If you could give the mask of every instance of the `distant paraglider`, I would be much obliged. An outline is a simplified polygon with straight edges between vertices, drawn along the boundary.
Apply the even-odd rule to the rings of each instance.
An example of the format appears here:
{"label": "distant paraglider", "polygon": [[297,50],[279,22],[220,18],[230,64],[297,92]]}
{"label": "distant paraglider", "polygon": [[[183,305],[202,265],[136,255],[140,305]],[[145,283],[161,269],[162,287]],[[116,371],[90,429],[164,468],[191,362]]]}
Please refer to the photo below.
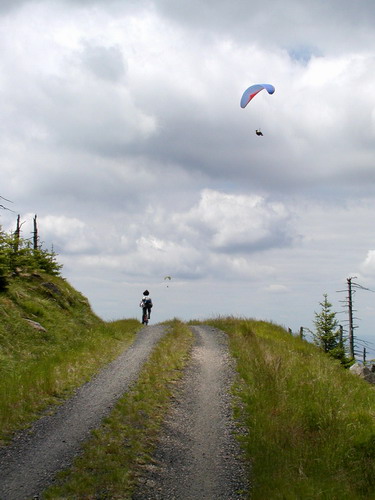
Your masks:
{"label": "distant paraglider", "polygon": [[[167,281],[165,282],[169,283],[167,282],[172,280],[171,276],[168,275],[164,277],[164,281]],[[167,286],[168,288],[168,285]]]}
{"label": "distant paraglider", "polygon": [[[258,93],[264,89],[270,94],[272,94],[275,92],[275,88],[273,85],[269,84],[255,84],[246,89],[242,96],[240,103],[241,108],[245,108],[248,104]],[[255,132],[257,136],[263,136],[263,134],[260,128],[255,130]]]}

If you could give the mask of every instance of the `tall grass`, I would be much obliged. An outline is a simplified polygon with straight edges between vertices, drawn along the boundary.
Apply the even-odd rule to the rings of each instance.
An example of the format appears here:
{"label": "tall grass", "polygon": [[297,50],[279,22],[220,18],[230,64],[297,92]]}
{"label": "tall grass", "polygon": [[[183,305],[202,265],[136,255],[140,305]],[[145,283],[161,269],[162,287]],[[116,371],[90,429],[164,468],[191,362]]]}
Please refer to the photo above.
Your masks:
{"label": "tall grass", "polygon": [[[50,404],[65,396],[76,386],[86,381],[104,364],[112,359],[132,342],[135,333],[141,326],[137,320],[127,320],[105,323],[93,313],[86,298],[76,291],[62,278],[39,273],[20,278],[13,279],[9,284],[7,291],[0,294],[0,442],[10,436],[12,432],[26,425]],[[44,329],[34,329],[26,319],[39,323]]]}
{"label": "tall grass", "polygon": [[157,436],[175,387],[175,382],[181,377],[183,369],[187,361],[193,337],[189,329],[177,320],[169,323],[169,333],[158,343],[144,367],[134,387],[121,399],[112,413],[105,421],[102,427],[95,431],[91,439],[86,443],[84,452],[75,462],[73,468],[60,475],[60,483],[46,491],[43,497],[47,499],[76,498],[111,498],[125,499],[130,498],[144,464],[150,462],[150,455],[154,448]]}
{"label": "tall grass", "polygon": [[0,438],[5,439],[14,431],[29,423],[32,419],[37,417],[44,408],[68,396],[72,389],[85,382],[97,372],[99,368],[110,361],[133,341],[135,332],[140,328],[139,322],[135,320],[124,320],[98,325],[87,330],[80,339],[72,338],[71,342],[56,346],[50,351],[46,350],[44,354],[27,361],[13,362],[7,373],[3,372],[0,381]]}
{"label": "tall grass", "polygon": [[266,322],[228,318],[221,318],[209,322],[229,333],[231,348],[236,358],[240,377],[236,386],[236,392],[241,402],[237,408],[237,415],[248,430],[242,440],[243,447],[251,464],[252,499],[260,499],[371,499],[375,498],[375,388],[354,376],[313,346],[286,333],[284,329]]}

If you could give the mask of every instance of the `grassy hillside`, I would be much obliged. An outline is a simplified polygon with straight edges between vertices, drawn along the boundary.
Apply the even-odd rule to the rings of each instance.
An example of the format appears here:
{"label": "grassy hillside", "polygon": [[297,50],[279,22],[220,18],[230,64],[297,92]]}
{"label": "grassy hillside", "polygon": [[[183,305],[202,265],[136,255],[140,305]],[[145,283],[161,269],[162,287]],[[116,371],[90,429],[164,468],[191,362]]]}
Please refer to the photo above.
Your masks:
{"label": "grassy hillside", "polygon": [[251,465],[252,499],[259,499],[371,499],[375,499],[375,387],[355,376],[314,346],[298,338],[294,338],[282,328],[267,322],[227,318],[209,322],[228,333],[230,337],[231,349],[236,359],[239,375],[235,390],[238,398],[237,415],[246,432],[242,439],[243,446]]}
{"label": "grassy hillside", "polygon": [[[206,322],[229,333],[231,351],[237,362],[238,376],[234,389],[236,397],[236,414],[242,430],[241,443],[251,466],[249,473],[252,486],[251,499],[375,499],[375,387],[354,376],[316,347],[287,333],[283,328],[268,322],[231,318],[220,318]],[[14,430],[26,425],[50,404],[58,402],[131,343],[141,323],[132,319],[106,323],[93,314],[87,300],[62,278],[39,272],[28,272],[9,279],[7,290],[0,292],[0,439],[6,440]],[[119,469],[126,470],[128,484],[121,484],[121,490],[133,487],[139,460],[139,420],[129,418],[139,410],[130,410],[128,398],[133,398],[131,404],[146,403],[146,394],[149,398],[150,413],[145,412],[147,422],[160,422],[161,414],[154,413],[154,408],[166,410],[167,400],[159,401],[160,382],[165,375],[166,398],[170,397],[171,377],[178,378],[191,341],[186,326],[175,322],[165,344],[161,343],[145,369],[139,384],[114,413],[110,431],[106,428],[98,434],[102,442],[93,446],[96,464],[106,464],[108,460],[106,440],[112,443],[122,442],[125,420],[127,436],[134,436],[134,450],[124,455],[122,450],[112,449],[118,454]],[[98,491],[109,479],[115,498],[117,487],[112,477],[92,476],[92,459],[88,458],[81,463],[79,476],[86,477],[85,484]],[[145,426],[141,428],[145,447],[142,452],[142,464],[146,461],[155,440],[155,426]],[[78,487],[72,476],[72,488]]]}
{"label": "grassy hillside", "polygon": [[5,438],[14,430],[26,424],[47,405],[65,396],[72,388],[88,379],[103,364],[109,361],[126,345],[130,344],[136,331],[141,326],[137,320],[127,320],[109,323],[105,323],[93,313],[86,298],[76,291],[63,278],[39,272],[19,273],[8,281],[7,289],[0,293],[0,440]]}

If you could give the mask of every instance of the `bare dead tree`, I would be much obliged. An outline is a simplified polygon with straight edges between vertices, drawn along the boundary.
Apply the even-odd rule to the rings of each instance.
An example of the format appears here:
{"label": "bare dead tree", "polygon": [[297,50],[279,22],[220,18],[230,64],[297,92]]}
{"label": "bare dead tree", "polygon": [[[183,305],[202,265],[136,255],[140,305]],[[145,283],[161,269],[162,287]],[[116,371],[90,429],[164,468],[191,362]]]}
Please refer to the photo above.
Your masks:
{"label": "bare dead tree", "polygon": [[339,292],[347,292],[346,300],[340,302],[344,302],[344,306],[347,310],[348,316],[347,324],[348,322],[348,332],[349,354],[349,358],[355,359],[355,354],[356,342],[361,339],[356,339],[355,333],[355,329],[358,328],[355,324],[355,320],[358,319],[353,315],[356,311],[353,306],[353,298],[355,293],[358,289],[368,291],[374,291],[370,289],[365,287],[354,281],[358,277],[355,276],[347,278],[347,290],[339,290]]}
{"label": "bare dead tree", "polygon": [[18,240],[20,237],[21,226],[20,219],[20,215],[18,214],[17,218],[16,229],[14,233],[14,235]]}
{"label": "bare dead tree", "polygon": [[20,236],[21,230],[20,215],[18,213],[16,227],[14,234],[14,251],[18,253],[19,247]]}
{"label": "bare dead tree", "polygon": [[33,220],[33,225],[34,229],[33,234],[33,249],[36,250],[38,249],[38,238],[39,240],[38,233],[37,220],[37,216],[36,214]]}
{"label": "bare dead tree", "polygon": [[21,235],[21,229],[24,222],[21,222],[20,217],[20,215],[17,216],[16,228],[14,232],[14,251],[18,253],[20,241]]}
{"label": "bare dead tree", "polygon": [[354,359],[354,334],[353,311],[353,302],[352,277],[349,278],[347,278],[348,292],[348,297],[347,295],[348,303],[348,311],[349,331],[349,356]]}

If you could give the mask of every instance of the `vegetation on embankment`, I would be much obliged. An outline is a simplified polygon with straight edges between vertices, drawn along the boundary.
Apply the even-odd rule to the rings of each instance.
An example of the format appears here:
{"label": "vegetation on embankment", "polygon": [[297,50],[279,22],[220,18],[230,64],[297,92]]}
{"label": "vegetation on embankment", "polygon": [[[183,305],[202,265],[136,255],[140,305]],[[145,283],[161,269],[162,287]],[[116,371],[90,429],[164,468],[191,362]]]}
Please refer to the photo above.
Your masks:
{"label": "vegetation on embankment", "polygon": [[40,414],[43,409],[65,397],[76,387],[83,383],[133,341],[135,332],[142,327],[137,320],[127,320],[105,323],[93,313],[86,298],[74,289],[61,277],[38,271],[20,272],[7,279],[7,286],[0,293],[0,442],[10,436],[12,432],[26,425]]}
{"label": "vegetation on embankment", "polygon": [[193,341],[193,335],[186,325],[177,320],[167,323],[168,332],[154,349],[149,359],[145,364],[135,385],[124,395],[101,427],[93,433],[92,438],[85,444],[83,453],[76,460],[72,468],[61,474],[57,484],[42,494],[44,499],[74,498],[130,498],[135,487],[137,477],[141,472],[144,464],[149,462],[151,454],[156,444],[158,433],[169,406],[176,382],[182,375]]}
{"label": "vegetation on embankment", "polygon": [[240,438],[247,457],[251,464],[250,480],[252,485],[251,499],[269,499],[366,499],[375,498],[375,387],[356,377],[314,346],[298,338],[294,338],[281,327],[262,321],[223,318],[207,322],[229,333],[231,349],[236,359],[239,376],[235,390],[238,397],[237,415],[247,433]]}
{"label": "vegetation on embankment", "polygon": [[[290,335],[282,328],[267,322],[230,318],[220,318],[204,322],[228,332],[230,347],[236,359],[239,376],[235,386],[237,418],[245,432],[240,439],[251,466],[249,472],[252,487],[251,496],[254,500],[266,498],[363,499],[375,498],[375,387],[354,376],[312,344]],[[105,323],[93,313],[86,299],[61,278],[38,270],[7,275],[6,286],[0,294],[0,439],[5,440],[15,430],[26,425],[50,404],[59,402],[130,344],[141,325],[136,319]],[[172,392],[173,381],[179,379],[191,342],[191,336],[185,325],[175,320],[170,327],[171,331],[156,348],[137,385],[124,398],[102,428],[96,431],[82,459],[66,477],[67,481],[63,489],[50,494],[53,499],[62,492],[107,491],[111,484],[113,494],[132,489],[140,466],[147,461]],[[36,322],[44,329],[35,329]]]}

